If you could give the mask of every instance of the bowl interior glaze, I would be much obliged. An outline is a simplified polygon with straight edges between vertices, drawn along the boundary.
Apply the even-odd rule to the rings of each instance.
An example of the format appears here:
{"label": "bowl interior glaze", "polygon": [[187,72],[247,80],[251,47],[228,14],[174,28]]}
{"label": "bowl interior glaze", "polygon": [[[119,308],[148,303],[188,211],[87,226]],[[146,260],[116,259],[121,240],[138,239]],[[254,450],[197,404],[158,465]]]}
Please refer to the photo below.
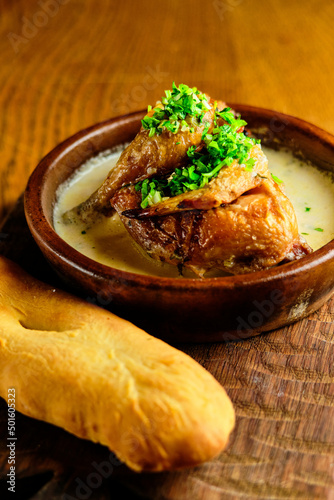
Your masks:
{"label": "bowl interior glaze", "polygon": [[[58,236],[53,227],[53,212],[58,187],[71,176],[81,164],[101,152],[132,140],[138,131],[144,110],[132,114],[112,119],[79,132],[59,145],[42,160],[31,175],[25,193],[25,214],[31,233],[48,261],[69,287],[82,295],[97,298],[97,303],[130,320],[150,333],[172,342],[205,342],[248,337],[286,325],[306,316],[317,309],[330,297],[334,290],[334,240],[318,250],[300,260],[267,270],[245,275],[206,279],[164,278],[136,274],[118,270],[96,262],[78,252]],[[334,137],[321,129],[297,118],[269,110],[244,105],[230,104],[248,123],[249,128],[261,138],[263,144],[276,148],[283,146],[323,169],[334,172]]]}

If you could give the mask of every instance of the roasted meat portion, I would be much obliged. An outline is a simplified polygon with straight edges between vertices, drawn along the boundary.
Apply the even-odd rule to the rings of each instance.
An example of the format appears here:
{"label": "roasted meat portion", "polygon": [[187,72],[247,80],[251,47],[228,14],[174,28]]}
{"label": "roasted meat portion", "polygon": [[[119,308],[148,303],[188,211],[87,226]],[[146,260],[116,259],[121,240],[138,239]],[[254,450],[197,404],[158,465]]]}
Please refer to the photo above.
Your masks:
{"label": "roasted meat portion", "polygon": [[250,152],[249,157],[253,159],[255,163],[251,171],[242,167],[236,159],[228,166],[221,169],[217,177],[200,189],[185,192],[144,209],[136,209],[127,211],[125,215],[129,217],[134,217],[139,219],[148,217],[166,215],[178,212],[197,209],[200,210],[206,210],[230,203],[235,200],[244,193],[262,184],[263,178],[269,175],[267,158],[263,153],[259,145],[254,145]]}
{"label": "roasted meat portion", "polygon": [[91,225],[99,215],[109,216],[116,210],[131,236],[152,258],[180,267],[188,267],[201,277],[212,268],[225,270],[233,274],[250,272],[268,268],[285,261],[299,258],[311,251],[306,242],[299,236],[297,222],[293,207],[281,188],[272,178],[268,169],[268,162],[257,140],[244,131],[246,123],[221,101],[217,102],[197,90],[182,84],[178,87],[173,82],[173,86],[142,121],[142,126],[135,138],[124,151],[104,182],[87,200],[65,214],[64,219],[70,221],[78,218]]}
{"label": "roasted meat portion", "polygon": [[[188,115],[184,120],[188,126],[180,127],[179,132],[173,133],[166,129],[159,134],[150,135],[150,131],[142,127],[134,139],[122,153],[116,165],[110,172],[101,186],[85,201],[65,214],[64,219],[68,221],[78,218],[86,222],[93,222],[101,214],[109,217],[113,211],[110,200],[117,190],[128,184],[132,184],[155,175],[163,176],[173,171],[178,167],[182,167],[187,161],[187,152],[190,146],[201,147],[203,130],[210,131],[214,126],[215,111],[224,109],[225,105],[222,101],[214,101],[208,97],[207,104],[208,109],[200,123],[196,117]],[[165,107],[161,103],[157,103],[156,107],[149,112],[147,116],[153,116],[154,110]]]}
{"label": "roasted meat portion", "polygon": [[310,246],[300,237],[293,206],[280,187],[269,177],[262,181],[261,186],[251,189],[231,203],[207,210],[195,210],[179,212],[164,216],[146,218],[140,220],[126,217],[123,213],[139,206],[140,196],[131,185],[118,191],[112,199],[112,204],[119,214],[126,228],[137,243],[144,248],[151,257],[171,264],[188,267],[200,276],[212,268],[223,269],[233,274],[246,273],[268,268],[286,260],[298,258],[311,252]]}

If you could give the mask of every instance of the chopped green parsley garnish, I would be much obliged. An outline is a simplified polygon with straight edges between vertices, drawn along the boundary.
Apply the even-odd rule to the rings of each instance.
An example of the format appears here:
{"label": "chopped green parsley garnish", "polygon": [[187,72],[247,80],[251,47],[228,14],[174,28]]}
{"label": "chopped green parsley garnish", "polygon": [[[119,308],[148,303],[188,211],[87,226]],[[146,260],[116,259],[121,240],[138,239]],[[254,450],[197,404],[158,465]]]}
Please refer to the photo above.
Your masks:
{"label": "chopped green parsley garnish", "polygon": [[142,197],[141,207],[144,208],[153,205],[162,201],[164,189],[167,187],[168,181],[164,181],[160,179],[145,179],[144,181],[138,182],[135,186],[135,191],[141,191]]}
{"label": "chopped green parsley garnish", "polygon": [[284,183],[283,182],[283,181],[273,174],[271,174],[272,177],[275,183],[276,182],[278,184]]}
{"label": "chopped green parsley garnish", "polygon": [[300,234],[305,235],[309,235],[309,233],[303,232]]}
{"label": "chopped green parsley garnish", "polygon": [[311,207],[305,207],[305,211],[308,212],[311,210]]}
{"label": "chopped green parsley garnish", "polygon": [[[235,118],[235,117],[231,109],[232,108],[226,107],[228,108],[225,108],[221,111],[217,111],[216,110],[214,120],[216,126],[217,124],[217,117],[221,118],[228,123],[233,131],[237,130],[243,126],[247,125],[247,122],[239,118]],[[215,107],[216,109],[216,105],[215,103]]]}
{"label": "chopped green parsley garnish", "polygon": [[135,189],[142,192],[142,198],[141,207],[145,208],[159,202],[164,198],[173,197],[188,191],[201,189],[214,178],[217,177],[221,169],[230,165],[235,159],[247,171],[252,171],[255,161],[253,158],[249,158],[249,152],[255,144],[260,142],[256,139],[248,137],[241,132],[236,131],[241,127],[247,123],[245,121],[235,118],[230,108],[226,108],[221,112],[216,111],[216,118],[222,118],[228,123],[221,126],[216,126],[210,134],[206,132],[203,137],[204,146],[200,151],[196,151],[196,147],[192,146],[188,149],[187,153],[189,160],[188,166],[183,168],[176,168],[174,172],[166,179],[157,178],[147,179],[136,184]]}
{"label": "chopped green parsley garnish", "polygon": [[315,228],[315,230],[319,232],[323,232],[325,230],[321,228]]}
{"label": "chopped green parsley garnish", "polygon": [[[161,99],[164,109],[158,107],[154,108],[154,114],[151,116],[147,116],[142,120],[142,124],[145,129],[149,130],[149,136],[157,135],[161,134],[163,130],[167,130],[173,133],[177,133],[180,128],[182,132],[189,128],[192,133],[194,130],[185,119],[190,116],[197,118],[198,123],[202,123],[205,114],[210,108],[206,95],[201,93],[195,88],[191,88],[184,84],[180,84],[178,88],[173,81],[172,90],[165,90],[165,97]],[[148,111],[149,113],[153,107],[149,106]]]}

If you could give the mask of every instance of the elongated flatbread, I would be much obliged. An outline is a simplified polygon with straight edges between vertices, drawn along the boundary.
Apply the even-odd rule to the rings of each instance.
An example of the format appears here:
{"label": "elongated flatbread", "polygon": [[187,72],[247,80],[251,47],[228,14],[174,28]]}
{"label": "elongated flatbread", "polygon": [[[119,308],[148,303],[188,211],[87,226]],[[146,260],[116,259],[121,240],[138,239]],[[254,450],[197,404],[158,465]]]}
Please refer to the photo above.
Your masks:
{"label": "elongated flatbread", "polygon": [[8,388],[16,388],[16,410],[30,416],[57,425],[78,436],[109,446],[131,469],[157,471],[196,465],[217,455],[225,446],[234,424],[234,413],[232,405],[224,390],[214,378],[190,357],[139,329],[132,324],[96,306],[35,280],[10,261],[0,257],[0,396],[7,398]]}

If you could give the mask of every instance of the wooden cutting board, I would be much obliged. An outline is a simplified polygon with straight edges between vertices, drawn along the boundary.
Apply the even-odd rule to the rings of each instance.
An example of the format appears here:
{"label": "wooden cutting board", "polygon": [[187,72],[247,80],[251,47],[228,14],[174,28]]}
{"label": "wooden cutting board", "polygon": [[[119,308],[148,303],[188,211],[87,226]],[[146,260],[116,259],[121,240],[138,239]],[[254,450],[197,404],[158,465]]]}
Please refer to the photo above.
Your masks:
{"label": "wooden cutting board", "polygon": [[[304,320],[276,331],[238,342],[178,346],[206,368],[225,387],[235,406],[237,417],[236,427],[231,437],[227,450],[214,460],[199,467],[174,473],[136,474],[120,464],[107,448],[77,438],[54,426],[16,414],[16,496],[7,495],[6,475],[8,471],[7,424],[7,406],[5,400],[0,400],[0,498],[22,498],[38,500],[141,498],[165,500],[199,500],[240,499],[334,499],[334,297],[319,310]],[[21,198],[0,233],[0,252],[20,264],[33,275],[53,285],[64,287],[56,275],[47,264],[31,237],[24,218]]]}

